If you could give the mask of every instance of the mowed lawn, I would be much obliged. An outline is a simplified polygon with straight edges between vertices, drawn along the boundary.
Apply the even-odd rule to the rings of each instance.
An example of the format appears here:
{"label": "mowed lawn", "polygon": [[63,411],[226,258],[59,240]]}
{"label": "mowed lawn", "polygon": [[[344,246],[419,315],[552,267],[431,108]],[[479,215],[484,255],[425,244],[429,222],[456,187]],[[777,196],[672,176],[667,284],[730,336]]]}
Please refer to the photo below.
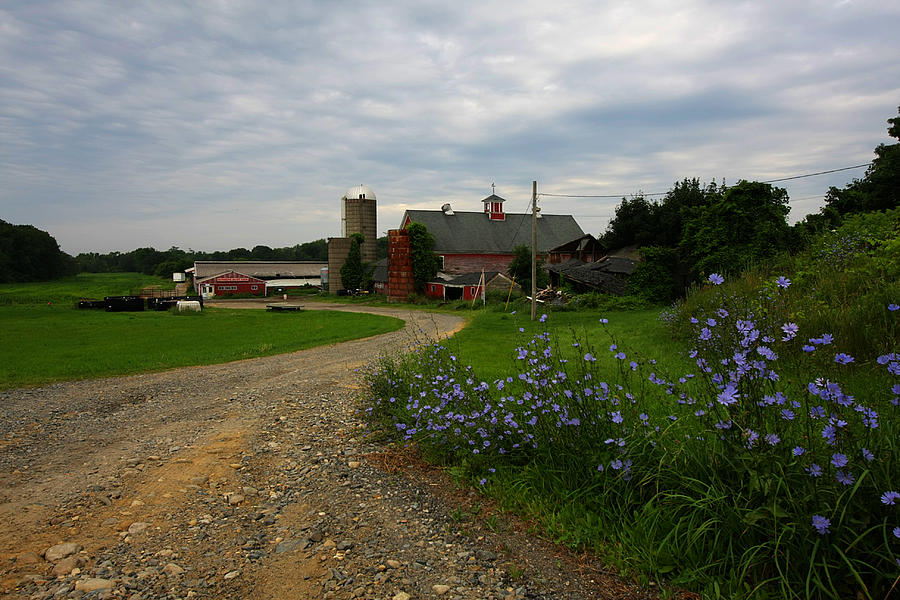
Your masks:
{"label": "mowed lawn", "polygon": [[91,310],[80,310],[61,304],[14,304],[0,307],[0,389],[39,385],[53,382],[157,371],[183,366],[213,364],[290,352],[393,331],[403,327],[403,321],[395,318],[358,313],[319,311],[287,312],[209,308],[198,314],[179,314],[164,311],[124,312],[119,313]]}

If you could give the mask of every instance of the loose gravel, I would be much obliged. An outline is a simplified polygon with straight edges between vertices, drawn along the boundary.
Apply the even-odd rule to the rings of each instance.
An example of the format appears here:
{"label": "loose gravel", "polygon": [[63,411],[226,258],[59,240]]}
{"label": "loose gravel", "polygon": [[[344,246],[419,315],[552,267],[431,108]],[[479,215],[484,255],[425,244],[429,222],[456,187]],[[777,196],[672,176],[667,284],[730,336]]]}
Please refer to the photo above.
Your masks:
{"label": "loose gravel", "polygon": [[[142,375],[66,383],[0,392],[0,590],[3,598],[56,599],[310,598],[399,600],[441,598],[461,600],[582,598],[643,599],[655,594],[622,581],[595,559],[573,555],[530,533],[530,527],[498,509],[473,490],[458,487],[444,472],[421,463],[412,451],[376,442],[359,417],[360,368],[385,353],[403,351],[412,341],[449,335],[463,325],[461,318],[388,309],[364,309],[406,319],[407,327],[399,332],[284,355]],[[238,306],[262,307],[249,301]]]}

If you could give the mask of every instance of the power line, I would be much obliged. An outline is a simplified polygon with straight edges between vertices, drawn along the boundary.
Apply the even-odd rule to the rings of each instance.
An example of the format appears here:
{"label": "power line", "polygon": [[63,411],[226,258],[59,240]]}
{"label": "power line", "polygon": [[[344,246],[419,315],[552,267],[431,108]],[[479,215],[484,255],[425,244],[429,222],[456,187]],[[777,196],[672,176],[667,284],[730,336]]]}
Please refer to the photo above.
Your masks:
{"label": "power line", "polygon": [[873,163],[869,162],[864,164],[852,166],[829,170],[813,173],[781,178],[764,181],[761,183],[772,183],[777,182],[798,179],[843,171],[870,166]]}
{"label": "power line", "polygon": [[[870,166],[873,163],[868,163],[805,174],[763,181],[760,183],[771,183],[799,179],[866,167]],[[595,198],[618,199],[627,196],[627,194],[589,195],[565,194],[539,193],[538,196],[562,197],[573,198]],[[669,192],[660,192],[658,193],[639,193],[630,195],[651,196],[664,196]]]}

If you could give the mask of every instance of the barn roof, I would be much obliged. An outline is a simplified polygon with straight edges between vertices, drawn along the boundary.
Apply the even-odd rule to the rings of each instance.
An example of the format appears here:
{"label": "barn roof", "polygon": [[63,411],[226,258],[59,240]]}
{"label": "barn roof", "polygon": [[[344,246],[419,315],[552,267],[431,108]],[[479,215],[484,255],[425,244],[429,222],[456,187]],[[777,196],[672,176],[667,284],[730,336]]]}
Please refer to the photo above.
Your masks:
{"label": "barn roof", "polygon": [[307,277],[319,277],[321,269],[328,266],[327,262],[309,261],[194,261],[195,279],[203,279],[222,272],[231,270],[262,279]]}
{"label": "barn roof", "polygon": [[610,256],[595,262],[584,262],[577,259],[573,259],[567,262],[548,265],[547,269],[553,273],[559,274],[570,280],[610,294],[622,295],[626,288],[626,280],[621,276],[631,274],[637,265],[637,261],[624,257]]}
{"label": "barn roof", "polygon": [[[448,214],[439,210],[406,210],[400,225],[405,226],[407,220],[423,224],[435,240],[434,253],[477,254],[510,254],[517,245],[531,245],[531,214],[505,213],[505,220],[492,220],[483,212],[455,212]],[[584,235],[583,231],[571,215],[543,215],[537,221],[537,244],[539,251],[543,252]]]}

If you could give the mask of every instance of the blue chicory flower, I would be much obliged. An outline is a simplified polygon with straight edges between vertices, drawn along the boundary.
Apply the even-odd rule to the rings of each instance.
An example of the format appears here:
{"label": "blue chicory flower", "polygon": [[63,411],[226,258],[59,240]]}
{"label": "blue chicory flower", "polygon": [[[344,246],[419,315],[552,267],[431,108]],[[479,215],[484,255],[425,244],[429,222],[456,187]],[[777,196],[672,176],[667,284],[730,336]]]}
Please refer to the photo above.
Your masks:
{"label": "blue chicory flower", "polygon": [[715,285],[719,285],[724,282],[724,278],[720,274],[716,273],[712,273],[708,278],[709,282]]}
{"label": "blue chicory flower", "polygon": [[830,520],[824,516],[818,515],[812,515],[812,525],[817,531],[820,535],[824,535],[830,531]]}
{"label": "blue chicory flower", "polygon": [[889,491],[882,494],[881,498],[881,502],[886,505],[894,505],[896,500],[900,499],[900,493],[893,491]]}

